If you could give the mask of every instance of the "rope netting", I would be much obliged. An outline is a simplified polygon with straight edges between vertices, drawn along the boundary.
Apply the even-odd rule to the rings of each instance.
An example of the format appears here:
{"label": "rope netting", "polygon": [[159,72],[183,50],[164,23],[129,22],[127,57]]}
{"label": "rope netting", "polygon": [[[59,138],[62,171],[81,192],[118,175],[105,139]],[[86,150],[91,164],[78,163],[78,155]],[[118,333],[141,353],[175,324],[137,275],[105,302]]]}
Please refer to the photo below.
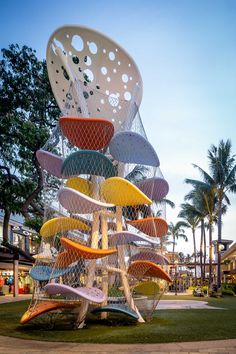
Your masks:
{"label": "rope netting", "polygon": [[162,240],[166,236],[168,226],[165,219],[165,197],[170,189],[161,172],[159,158],[147,138],[138,109],[141,94],[138,90],[139,85],[134,85],[131,97],[123,99],[117,94],[111,94],[110,90],[101,89],[95,79],[90,80],[85,71],[83,81],[74,74],[75,67],[70,67],[68,54],[63,53],[53,60],[64,61],[62,83],[63,96],[56,96],[61,105],[62,115],[50,138],[43,148],[37,152],[37,158],[44,172],[44,186],[43,197],[45,208],[45,220],[40,232],[42,240],[35,264],[30,273],[35,282],[35,289],[30,306],[22,321],[24,323],[40,314],[50,311],[74,314],[77,327],[82,328],[88,312],[101,313],[101,318],[106,318],[110,312],[119,312],[143,322],[143,318],[150,320],[161,296],[171,280],[167,272],[167,260],[162,254]]}

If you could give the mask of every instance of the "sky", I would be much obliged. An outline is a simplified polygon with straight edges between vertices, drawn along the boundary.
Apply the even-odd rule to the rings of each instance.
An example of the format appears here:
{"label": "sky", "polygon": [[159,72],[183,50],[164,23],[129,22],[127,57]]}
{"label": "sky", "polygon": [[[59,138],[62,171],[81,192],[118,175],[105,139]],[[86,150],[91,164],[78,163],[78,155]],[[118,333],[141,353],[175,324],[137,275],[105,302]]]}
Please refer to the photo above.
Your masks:
{"label": "sky", "polygon": [[[190,190],[184,182],[185,177],[199,179],[199,174],[192,166],[193,162],[208,171],[207,151],[212,144],[217,145],[221,139],[230,139],[236,154],[236,127],[235,123],[236,97],[236,0],[147,0],[143,1],[121,0],[114,2],[103,0],[82,1],[78,0],[41,0],[1,1],[0,47],[5,48],[12,43],[25,44],[35,49],[40,59],[46,58],[47,41],[54,30],[64,25],[75,24],[90,27],[105,34],[117,42],[134,58],[141,72],[144,88],[143,99],[140,108],[141,117],[149,140],[157,152],[161,163],[161,169],[170,186],[168,198],[175,202],[176,206],[174,210],[167,209],[167,221],[176,222],[180,204],[183,203],[185,194]],[[231,206],[223,220],[223,238],[236,241],[235,217],[236,213],[236,196],[230,196]],[[193,252],[191,243],[178,242],[177,250],[187,253]],[[217,232],[215,228],[213,238],[217,239]],[[200,229],[197,233],[197,238],[200,239]]]}

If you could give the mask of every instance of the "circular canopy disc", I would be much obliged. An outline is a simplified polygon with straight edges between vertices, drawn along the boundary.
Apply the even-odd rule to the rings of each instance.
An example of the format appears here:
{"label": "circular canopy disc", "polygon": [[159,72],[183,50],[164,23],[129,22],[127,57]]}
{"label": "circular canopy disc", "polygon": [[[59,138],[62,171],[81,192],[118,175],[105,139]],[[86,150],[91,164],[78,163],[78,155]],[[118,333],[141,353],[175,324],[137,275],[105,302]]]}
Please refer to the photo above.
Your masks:
{"label": "circular canopy disc", "polygon": [[[131,123],[141,102],[142,96],[142,81],[140,73],[136,64],[129,54],[120,46],[112,40],[101,33],[85,27],[72,25],[59,28],[50,37],[47,48],[47,65],[50,82],[52,87],[53,93],[62,112],[67,112],[71,115],[76,116],[82,114],[85,105],[87,108],[88,116],[106,118],[112,122],[116,131],[123,127],[128,115]],[[136,109],[130,109],[130,103],[135,103]]]}

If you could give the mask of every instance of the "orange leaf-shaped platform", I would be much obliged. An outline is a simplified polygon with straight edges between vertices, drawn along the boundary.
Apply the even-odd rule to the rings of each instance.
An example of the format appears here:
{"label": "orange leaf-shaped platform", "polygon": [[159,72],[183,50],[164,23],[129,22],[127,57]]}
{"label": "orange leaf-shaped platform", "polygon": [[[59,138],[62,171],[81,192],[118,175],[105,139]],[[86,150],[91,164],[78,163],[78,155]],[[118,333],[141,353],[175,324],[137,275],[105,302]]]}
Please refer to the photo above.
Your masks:
{"label": "orange leaf-shaped platform", "polygon": [[111,249],[96,249],[85,246],[78,243],[70,240],[66,238],[61,238],[61,240],[60,241],[64,248],[64,249],[65,250],[58,254],[56,261],[56,267],[59,268],[64,268],[68,267],[72,263],[81,259],[97,259],[105,257],[114,253],[118,251],[115,248]]}
{"label": "orange leaf-shaped platform", "polygon": [[99,150],[103,148],[108,145],[114,133],[114,128],[112,123],[104,119],[92,118],[66,117],[63,117],[59,119],[59,123],[64,135],[69,139],[70,143],[82,149]]}
{"label": "orange leaf-shaped platform", "polygon": [[128,273],[138,279],[142,279],[144,277],[148,277],[159,278],[165,280],[169,282],[173,282],[172,281],[169,275],[158,265],[149,261],[144,260],[140,260],[135,262],[130,265],[128,269]]}
{"label": "orange leaf-shaped platform", "polygon": [[55,310],[61,308],[73,308],[77,305],[75,303],[57,302],[44,301],[39,303],[35,306],[32,307],[25,312],[21,318],[20,322],[21,324],[25,324],[31,320],[39,315],[49,311]]}
{"label": "orange leaf-shaped platform", "polygon": [[141,231],[149,236],[156,237],[162,237],[166,235],[168,230],[168,225],[166,221],[162,218],[158,217],[152,217],[150,218],[141,219],[135,220],[126,220],[127,224],[134,226],[137,229]]}

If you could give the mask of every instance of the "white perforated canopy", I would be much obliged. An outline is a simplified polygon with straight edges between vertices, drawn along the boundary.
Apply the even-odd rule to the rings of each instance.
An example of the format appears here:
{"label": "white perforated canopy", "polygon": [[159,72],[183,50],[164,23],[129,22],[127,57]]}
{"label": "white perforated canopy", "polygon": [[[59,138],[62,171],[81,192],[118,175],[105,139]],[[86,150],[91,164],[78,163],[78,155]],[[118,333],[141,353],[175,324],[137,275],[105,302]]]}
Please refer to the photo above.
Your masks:
{"label": "white perforated canopy", "polygon": [[64,114],[68,115],[98,118],[104,118],[112,121],[116,131],[126,125],[126,127],[131,123],[141,102],[142,96],[142,81],[140,73],[134,61],[127,52],[112,40],[100,33],[85,27],[77,26],[66,26],[60,28],[53,33],[49,40],[47,48],[47,64],[49,77],[54,95],[61,110]]}

